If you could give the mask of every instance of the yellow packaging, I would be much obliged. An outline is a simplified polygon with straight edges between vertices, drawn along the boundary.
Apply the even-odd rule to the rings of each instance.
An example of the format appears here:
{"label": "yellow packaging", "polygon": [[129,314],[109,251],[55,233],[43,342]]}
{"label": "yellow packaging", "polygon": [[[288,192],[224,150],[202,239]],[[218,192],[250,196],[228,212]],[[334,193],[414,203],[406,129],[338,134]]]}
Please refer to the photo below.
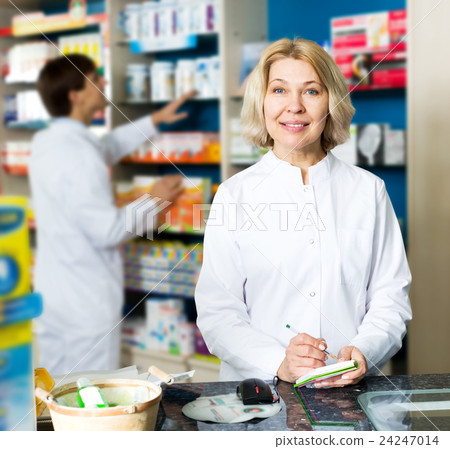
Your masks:
{"label": "yellow packaging", "polygon": [[[34,371],[35,388],[39,387],[46,391],[50,392],[53,388],[55,384],[54,380],[50,375],[45,368],[36,368]],[[36,407],[36,416],[40,416],[43,412],[47,405],[42,401],[38,399],[40,398],[35,397]]]}
{"label": "yellow packaging", "polygon": [[27,198],[21,197],[16,197],[0,196],[0,301],[6,299],[10,299],[28,294],[31,290],[30,279],[30,253],[28,223],[27,219],[28,209],[28,202]]}

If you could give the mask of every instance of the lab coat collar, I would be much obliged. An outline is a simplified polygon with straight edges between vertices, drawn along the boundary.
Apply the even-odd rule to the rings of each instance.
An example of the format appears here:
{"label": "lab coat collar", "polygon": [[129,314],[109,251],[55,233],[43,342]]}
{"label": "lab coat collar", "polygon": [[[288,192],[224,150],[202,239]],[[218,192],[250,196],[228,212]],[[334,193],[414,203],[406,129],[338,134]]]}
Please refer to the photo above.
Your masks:
{"label": "lab coat collar", "polygon": [[97,136],[91,131],[87,125],[77,120],[67,117],[60,117],[52,119],[51,126],[54,129],[61,129],[68,128],[67,132],[73,133],[74,132],[84,136],[94,145],[97,146],[99,145],[99,140]]}
{"label": "lab coat collar", "polygon": [[[309,184],[313,185],[326,180],[331,177],[336,161],[335,157],[331,152],[327,152],[327,154],[320,162],[308,168],[309,180]],[[296,180],[298,180],[298,176],[303,184],[300,168],[292,165],[290,163],[278,158],[270,149],[263,158],[262,162],[266,165],[267,169],[271,171],[275,170],[280,171],[281,176],[285,176],[290,177],[295,176]]]}
{"label": "lab coat collar", "polygon": [[52,119],[52,125],[58,125],[56,126],[63,125],[78,128],[85,130],[89,129],[88,128],[85,124],[77,120],[73,119],[69,117],[59,117]]}

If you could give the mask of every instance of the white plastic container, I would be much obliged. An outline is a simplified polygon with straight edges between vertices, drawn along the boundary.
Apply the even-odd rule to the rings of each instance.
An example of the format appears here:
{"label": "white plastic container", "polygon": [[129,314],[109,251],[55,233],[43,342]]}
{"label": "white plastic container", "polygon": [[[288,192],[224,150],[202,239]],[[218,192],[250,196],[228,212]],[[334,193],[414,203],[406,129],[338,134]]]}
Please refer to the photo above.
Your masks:
{"label": "white plastic container", "polygon": [[196,64],[195,60],[183,59],[178,60],[178,61],[175,73],[175,95],[177,98],[195,88],[195,78]]}
{"label": "white plastic container", "polygon": [[172,62],[164,61],[156,62],[151,65],[151,101],[171,101],[174,97],[174,66]]}
{"label": "white plastic container", "polygon": [[193,33],[198,34],[216,32],[218,29],[218,14],[219,14],[217,1],[209,0],[198,0],[192,4],[191,16],[192,20],[191,24]]}
{"label": "white plastic container", "polygon": [[127,97],[127,101],[134,102],[143,102],[148,101],[149,97],[149,70],[147,65],[143,64],[130,64],[127,66],[126,87]]}
{"label": "white plastic container", "polygon": [[158,4],[152,1],[147,1],[142,4],[141,14],[140,19],[140,40],[144,42],[150,42],[157,37],[156,36],[155,26],[157,18],[157,9],[159,8]]}
{"label": "white plastic container", "polygon": [[179,2],[176,6],[176,24],[175,28],[177,36],[184,35],[190,35],[192,28],[192,4],[185,2]]}
{"label": "white plastic container", "polygon": [[210,88],[210,93],[212,97],[220,97],[221,81],[220,60],[219,56],[214,56],[209,58],[208,71],[208,77]]}
{"label": "white plastic container", "polygon": [[125,6],[124,15],[124,19],[123,30],[125,35],[126,41],[132,41],[139,40],[140,36],[139,26],[140,22],[140,16],[142,8],[142,5],[138,3],[130,3]]}
{"label": "white plastic container", "polygon": [[195,61],[196,65],[195,72],[195,89],[198,91],[197,96],[199,98],[208,98],[213,96],[212,93],[209,80],[209,58],[197,58]]}
{"label": "white plastic container", "polygon": [[163,39],[173,37],[176,33],[176,4],[172,2],[161,3],[159,10],[159,38]]}

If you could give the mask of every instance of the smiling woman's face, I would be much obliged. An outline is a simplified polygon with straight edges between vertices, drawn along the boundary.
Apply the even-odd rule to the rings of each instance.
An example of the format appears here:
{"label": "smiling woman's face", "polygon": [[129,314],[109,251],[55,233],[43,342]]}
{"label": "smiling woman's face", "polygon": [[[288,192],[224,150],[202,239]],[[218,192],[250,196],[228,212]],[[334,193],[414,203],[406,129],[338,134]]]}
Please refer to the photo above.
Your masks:
{"label": "smiling woman's face", "polygon": [[288,58],[284,58],[273,63],[270,67],[267,90],[264,100],[264,115],[267,131],[274,141],[273,149],[279,156],[284,156],[294,150],[321,152],[321,135],[325,127],[328,110],[328,93],[311,64],[305,61]]}

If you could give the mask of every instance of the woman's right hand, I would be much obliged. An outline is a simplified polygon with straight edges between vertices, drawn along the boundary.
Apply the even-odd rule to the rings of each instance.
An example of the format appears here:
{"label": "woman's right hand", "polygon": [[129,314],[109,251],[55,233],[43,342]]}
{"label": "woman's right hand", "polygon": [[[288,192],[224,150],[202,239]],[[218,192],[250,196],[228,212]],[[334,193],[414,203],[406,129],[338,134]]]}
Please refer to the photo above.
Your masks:
{"label": "woman's right hand", "polygon": [[294,383],[300,377],[314,369],[325,366],[325,362],[328,358],[327,354],[322,351],[327,348],[325,340],[321,338],[317,339],[305,333],[300,333],[291,339],[289,345],[286,350],[286,355],[277,372],[278,378],[287,382]]}

